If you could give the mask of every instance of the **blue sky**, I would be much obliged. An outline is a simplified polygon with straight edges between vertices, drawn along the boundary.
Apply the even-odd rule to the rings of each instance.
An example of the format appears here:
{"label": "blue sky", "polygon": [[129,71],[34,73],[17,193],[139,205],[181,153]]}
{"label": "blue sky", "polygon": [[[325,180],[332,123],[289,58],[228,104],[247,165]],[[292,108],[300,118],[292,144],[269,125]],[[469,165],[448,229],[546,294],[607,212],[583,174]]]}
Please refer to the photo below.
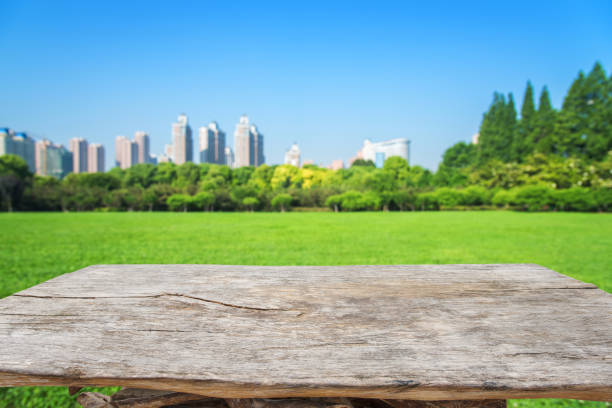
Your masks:
{"label": "blue sky", "polygon": [[235,2],[175,1],[169,2],[58,1],[38,2],[1,0],[0,48],[2,59],[0,66],[0,127],[9,127],[65,144],[74,136],[106,144],[108,168],[114,159],[114,136],[121,134],[132,137],[136,130],[148,131],[152,139],[152,153],[162,153],[163,145],[170,142],[170,126],[180,112],[188,113],[193,130],[215,119],[228,135],[228,143],[233,146],[233,130],[241,114],[247,113],[265,136],[266,162],[281,163],[284,152],[296,140],[303,151],[302,157],[325,165],[337,158],[347,159],[354,155],[366,137],[375,141],[404,136],[412,141],[411,163],[435,169],[444,150],[455,142],[472,138],[495,90],[514,93],[520,103],[527,79],[531,80],[538,93],[547,84],[556,108],[579,70],[589,71],[596,60],[601,61],[609,74],[612,67],[612,1],[534,2],[382,2],[312,2]]}

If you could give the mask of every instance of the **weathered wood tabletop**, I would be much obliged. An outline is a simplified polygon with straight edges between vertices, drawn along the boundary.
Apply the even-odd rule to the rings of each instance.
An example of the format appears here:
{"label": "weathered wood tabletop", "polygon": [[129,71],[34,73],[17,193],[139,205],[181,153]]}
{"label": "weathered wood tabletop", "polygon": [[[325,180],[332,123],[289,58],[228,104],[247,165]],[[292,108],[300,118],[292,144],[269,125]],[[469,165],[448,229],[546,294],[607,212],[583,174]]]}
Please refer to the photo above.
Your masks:
{"label": "weathered wood tabletop", "polygon": [[0,300],[0,386],[41,385],[113,385],[183,392],[222,398],[344,397],[388,399],[453,400],[560,397],[599,400],[612,400],[612,296],[595,287],[534,264],[508,265],[303,266],[143,265],[97,265],[67,274]]}

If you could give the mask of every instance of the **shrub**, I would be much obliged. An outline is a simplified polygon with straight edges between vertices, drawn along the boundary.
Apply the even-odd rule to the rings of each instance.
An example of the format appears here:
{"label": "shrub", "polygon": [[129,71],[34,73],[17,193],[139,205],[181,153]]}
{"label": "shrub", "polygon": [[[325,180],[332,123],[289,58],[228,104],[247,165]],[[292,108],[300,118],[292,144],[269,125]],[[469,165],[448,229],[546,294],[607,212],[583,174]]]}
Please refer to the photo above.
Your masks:
{"label": "shrub", "polygon": [[592,192],[585,188],[574,187],[576,188],[572,188],[554,191],[552,195],[553,197],[555,208],[559,210],[570,211],[593,211],[597,210],[597,202]]}
{"label": "shrub", "polygon": [[215,196],[213,193],[205,191],[204,191],[198,193],[190,199],[195,208],[202,210],[210,211],[215,203]]}
{"label": "shrub", "polygon": [[528,211],[541,211],[548,210],[553,203],[552,194],[552,190],[548,187],[540,185],[531,185],[518,188],[516,196],[516,203],[520,209]]}
{"label": "shrub", "polygon": [[255,197],[246,197],[242,200],[242,204],[247,210],[252,212],[259,203],[259,200]]}
{"label": "shrub", "polygon": [[325,201],[325,205],[337,212],[341,210],[342,200],[342,194],[336,194],[328,197]]}
{"label": "shrub", "polygon": [[406,190],[401,190],[393,193],[392,199],[392,203],[401,211],[408,209],[414,210],[416,202],[416,196],[412,190],[404,189]]}
{"label": "shrub", "polygon": [[608,211],[612,210],[612,188],[605,188],[593,191],[593,196],[595,200],[597,207],[598,211]]}
{"label": "shrub", "polygon": [[483,187],[479,186],[471,186],[462,190],[463,194],[463,204],[469,206],[486,205],[491,203],[491,195],[489,191]]}
{"label": "shrub", "polygon": [[439,205],[437,200],[437,196],[435,192],[425,192],[417,195],[416,200],[416,204],[419,209],[423,211],[428,210],[439,210]]}
{"label": "shrub", "polygon": [[293,200],[291,195],[284,193],[282,193],[277,195],[271,200],[271,204],[274,208],[278,209],[282,212],[284,212],[290,208]]}
{"label": "shrub", "polygon": [[442,187],[435,191],[435,199],[439,207],[455,207],[459,205],[463,204],[463,196],[462,191],[446,187]]}
{"label": "shrub", "polygon": [[491,200],[492,204],[498,207],[507,207],[511,206],[515,204],[516,196],[516,191],[512,189],[513,190],[505,190],[501,189],[496,192],[493,196]]}
{"label": "shrub", "polygon": [[171,211],[177,211],[181,210],[183,211],[187,211],[190,204],[192,200],[192,197],[184,194],[173,194],[167,198],[167,205]]}

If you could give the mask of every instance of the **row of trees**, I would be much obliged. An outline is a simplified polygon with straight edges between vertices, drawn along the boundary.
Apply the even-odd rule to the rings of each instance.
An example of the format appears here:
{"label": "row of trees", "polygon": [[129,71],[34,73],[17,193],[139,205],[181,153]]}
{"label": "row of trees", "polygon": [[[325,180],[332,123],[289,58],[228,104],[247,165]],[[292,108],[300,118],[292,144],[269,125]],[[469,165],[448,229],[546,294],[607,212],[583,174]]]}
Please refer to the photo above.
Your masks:
{"label": "row of trees", "polygon": [[[386,160],[383,168],[376,168],[369,163],[359,163],[348,169],[334,171],[314,166],[299,168],[287,165],[234,168],[220,165],[186,163],[179,166],[168,162],[159,165],[141,164],[126,170],[116,169],[106,173],[71,174],[62,180],[51,177],[32,176],[19,156],[0,156],[0,191],[3,197],[3,208],[30,211],[90,211],[99,209],[125,211],[230,211],[287,210],[295,206],[328,208],[338,211],[379,210],[430,210],[477,206],[500,206],[502,196],[508,198],[501,207],[524,209],[535,209],[511,198],[520,192],[535,186],[546,197],[539,209],[606,211],[610,208],[612,185],[612,152],[601,162],[591,162],[584,159],[533,154],[522,163],[491,160],[484,165],[452,174],[453,181],[449,183],[449,174],[441,170],[433,174],[418,166],[410,166],[403,158],[393,157]],[[581,196],[588,193],[589,206],[565,205],[560,201],[568,191]],[[455,148],[446,153],[459,150]]]}
{"label": "row of trees", "polygon": [[493,101],[488,111],[484,114],[480,129],[480,134],[477,152],[473,159],[481,164],[491,159],[496,159],[506,162],[521,162],[533,152],[559,155],[565,157],[573,156],[601,161],[612,148],[612,77],[608,78],[601,64],[597,62],[587,76],[582,71],[573,82],[563,102],[561,110],[557,111],[552,107],[547,87],[542,88],[537,109],[534,100],[534,89],[529,81],[524,93],[519,119],[517,115],[513,95],[494,94]]}
{"label": "row of trees", "polygon": [[439,168],[435,173],[397,157],[387,158],[383,168],[376,168],[372,162],[357,159],[350,168],[335,171],[310,165],[299,168],[288,165],[231,168],[222,165],[186,163],[180,166],[170,163],[140,164],[124,170],[117,167],[105,173],[70,174],[62,180],[32,175],[23,160],[16,156],[7,155],[0,157],[0,192],[3,210],[50,211],[128,210],[183,211],[225,211],[288,210],[291,206],[329,208],[338,211],[379,210],[430,210],[471,207],[502,207],[526,210],[560,210],[607,211],[611,208],[612,166],[612,78],[608,78],[599,63],[588,75],[580,74],[571,87],[559,112],[552,108],[546,87],[542,91],[537,108],[534,102],[533,87],[528,83],[518,118],[512,95],[495,94],[492,105],[482,119],[479,144],[458,143],[446,150]]}

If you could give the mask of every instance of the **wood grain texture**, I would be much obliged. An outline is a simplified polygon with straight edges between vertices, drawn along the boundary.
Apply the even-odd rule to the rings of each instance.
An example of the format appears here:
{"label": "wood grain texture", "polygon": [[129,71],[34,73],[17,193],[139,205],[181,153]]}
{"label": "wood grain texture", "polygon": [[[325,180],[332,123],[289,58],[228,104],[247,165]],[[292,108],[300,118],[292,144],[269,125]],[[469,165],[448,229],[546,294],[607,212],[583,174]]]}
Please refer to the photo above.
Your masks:
{"label": "wood grain texture", "polygon": [[33,385],[113,385],[168,390],[225,398],[343,397],[431,400],[532,398],[549,397],[612,400],[612,296],[592,286],[536,265],[446,265],[278,267],[202,265],[97,265],[64,275],[0,300],[0,386]]}

